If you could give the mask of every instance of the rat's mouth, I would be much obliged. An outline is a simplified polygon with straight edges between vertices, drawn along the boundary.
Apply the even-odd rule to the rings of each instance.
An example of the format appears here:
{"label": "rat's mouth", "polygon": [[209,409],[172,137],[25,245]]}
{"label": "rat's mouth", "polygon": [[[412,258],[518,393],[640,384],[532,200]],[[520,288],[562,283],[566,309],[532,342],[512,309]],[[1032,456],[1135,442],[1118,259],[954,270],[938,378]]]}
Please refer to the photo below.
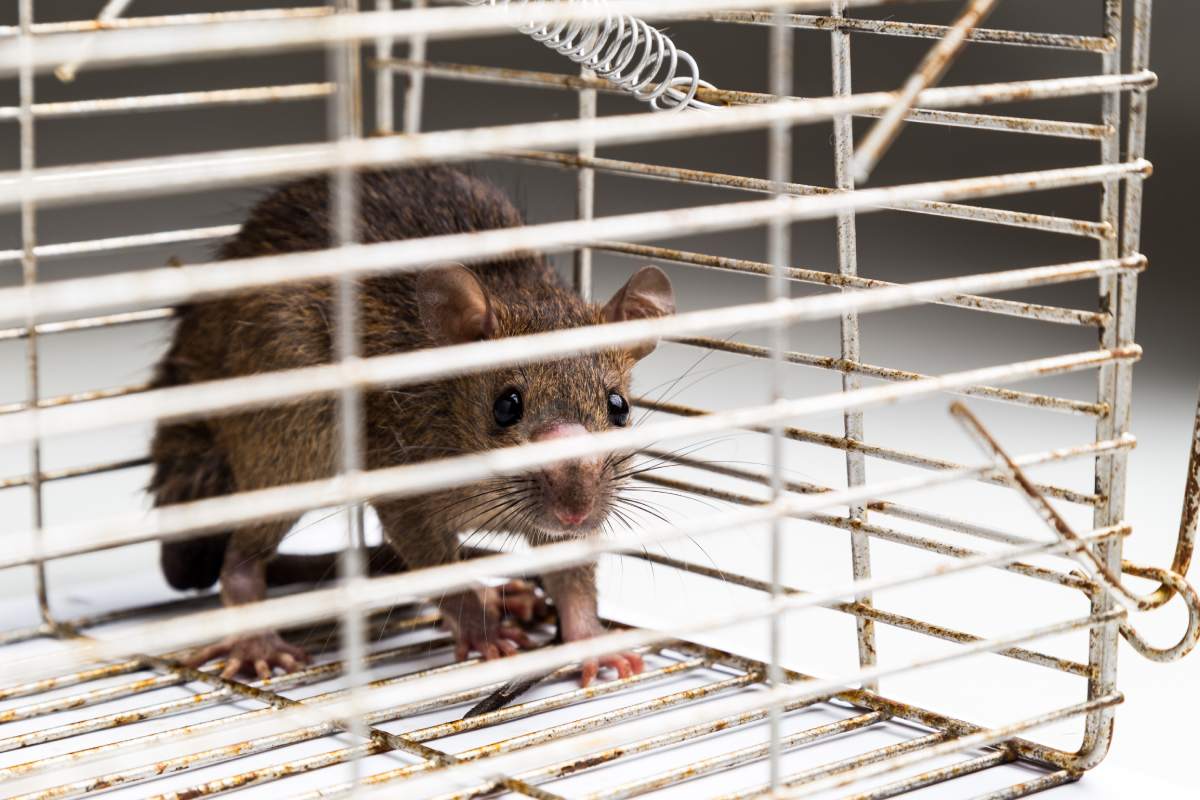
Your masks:
{"label": "rat's mouth", "polygon": [[544,508],[538,526],[545,535],[557,538],[574,538],[591,534],[600,528],[608,514],[601,504],[590,504],[585,508],[547,504]]}

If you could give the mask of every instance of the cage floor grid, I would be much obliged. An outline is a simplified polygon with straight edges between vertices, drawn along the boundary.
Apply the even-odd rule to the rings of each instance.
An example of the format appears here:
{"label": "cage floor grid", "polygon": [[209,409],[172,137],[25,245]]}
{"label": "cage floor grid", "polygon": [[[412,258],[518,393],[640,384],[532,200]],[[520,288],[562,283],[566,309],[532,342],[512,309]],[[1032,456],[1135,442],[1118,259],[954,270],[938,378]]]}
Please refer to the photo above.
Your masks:
{"label": "cage floor grid", "polygon": [[[168,655],[129,660],[0,688],[0,782],[39,774],[54,775],[95,754],[123,756],[120,770],[106,769],[101,761],[87,767],[87,775],[38,792],[2,795],[25,800],[103,795],[109,797],[199,798],[234,793],[241,797],[335,797],[347,794],[353,759],[369,784],[403,786],[403,780],[456,764],[478,762],[486,779],[445,796],[498,796],[603,800],[641,796],[750,798],[768,791],[769,724],[767,708],[625,742],[605,751],[578,752],[499,779],[487,771],[488,759],[620,723],[698,706],[732,694],[761,691],[766,684],[763,664],[720,651],[680,642],[648,652],[646,672],[628,679],[600,681],[582,690],[568,667],[506,708],[465,720],[462,714],[496,687],[491,685],[394,707],[370,704],[371,691],[462,668],[472,662],[455,663],[448,636],[439,628],[436,612],[407,606],[370,617],[368,738],[357,738],[331,724],[294,728],[285,734],[252,740],[239,735],[239,724],[292,704],[331,698],[346,689],[336,627],[328,622],[289,634],[314,655],[311,666],[267,681],[221,682],[210,665],[203,674],[174,667]],[[1017,798],[1074,780],[1071,774],[1028,763],[1003,746],[938,757],[935,748],[962,733],[909,723],[888,713],[886,701],[860,703],[863,693],[849,692],[826,701],[789,706],[781,718],[784,785],[799,791],[812,787],[816,797],[886,798],[891,797]],[[81,635],[213,603],[213,597],[188,599],[73,621]],[[220,730],[223,744],[159,760],[137,760],[139,750],[190,733]],[[44,630],[32,628],[0,638],[0,659],[51,651],[60,644]],[[858,767],[904,757],[912,766],[845,787],[835,784]]]}

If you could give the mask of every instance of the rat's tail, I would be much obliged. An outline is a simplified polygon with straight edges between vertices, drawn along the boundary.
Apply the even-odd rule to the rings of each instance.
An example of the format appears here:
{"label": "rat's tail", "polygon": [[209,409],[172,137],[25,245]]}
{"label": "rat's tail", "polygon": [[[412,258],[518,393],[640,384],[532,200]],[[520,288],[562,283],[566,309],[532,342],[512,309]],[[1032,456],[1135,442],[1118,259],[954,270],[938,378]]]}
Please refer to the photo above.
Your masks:
{"label": "rat's tail", "polygon": [[[156,432],[151,450],[154,470],[149,488],[156,507],[222,496],[234,491],[232,472],[209,427],[203,422],[162,425]],[[167,582],[176,589],[205,589],[215,584],[219,576],[231,533],[224,532],[177,541],[162,542],[160,564]]]}

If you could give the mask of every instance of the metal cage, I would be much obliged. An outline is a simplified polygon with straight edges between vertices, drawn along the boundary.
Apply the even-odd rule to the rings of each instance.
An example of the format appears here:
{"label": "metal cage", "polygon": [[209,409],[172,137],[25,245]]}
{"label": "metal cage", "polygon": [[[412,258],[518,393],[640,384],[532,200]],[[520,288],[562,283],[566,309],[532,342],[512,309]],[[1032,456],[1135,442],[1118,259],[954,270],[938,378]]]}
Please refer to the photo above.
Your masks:
{"label": "metal cage", "polygon": [[[890,798],[941,788],[953,797],[1016,798],[1075,781],[1106,755],[1119,702],[1116,657],[1120,637],[1151,659],[1180,658],[1200,638],[1200,603],[1186,581],[1200,498],[1200,427],[1193,448],[1176,557],[1170,570],[1122,560],[1132,384],[1142,187],[1152,168],[1145,155],[1151,0],[1092,0],[1077,33],[985,28],[994,1],[970,0],[947,25],[869,16],[880,5],[914,17],[921,4],[883,0],[685,0],[444,4],[306,7],[129,17],[127,0],[109,0],[96,20],[38,21],[32,0],[19,0],[19,24],[0,30],[0,70],[18,89],[19,105],[0,108],[0,124],[20,126],[20,170],[0,174],[0,207],[20,221],[20,246],[0,252],[0,266],[24,279],[0,290],[0,340],[24,352],[23,396],[0,408],[0,441],[19,468],[0,487],[31,498],[29,519],[6,534],[0,574],[31,582],[41,620],[0,633],[0,795],[28,800],[98,795],[192,798],[257,789],[264,796],[624,798],[673,789],[677,796]],[[578,456],[630,448],[671,469],[642,475],[644,485],[719,504],[681,520],[649,520],[609,537],[488,553],[455,567],[368,578],[362,548],[348,547],[340,581],[230,611],[206,595],[67,616],[46,567],[57,560],[315,508],[349,507],[349,540],[361,542],[363,504]],[[372,472],[361,470],[359,397],[363,390],[639,341],[664,336],[666,355],[702,351],[761,370],[754,403],[722,381],[713,408],[646,391],[636,405],[659,416],[627,430]],[[429,266],[429,258],[468,260],[528,249],[572,255],[577,289],[590,298],[594,274],[636,258],[672,267],[684,288],[739,274],[766,279],[755,302],[719,302],[663,320],[645,320],[364,360],[354,340],[356,277]],[[143,455],[44,468],[43,451],[64,436],[270,405],[315,393],[339,396],[344,472],[332,479],[162,508],[47,522],[51,488],[145,465]],[[45,397],[39,390],[39,349],[62,334],[169,323],[177,303],[298,279],[331,279],[338,285],[340,357],[326,366],[171,389],[119,384]],[[40,244],[36,224],[42,210],[266,183],[326,171],[338,186],[340,243],[334,250],[37,281],[40,262],[218,240],[237,231],[235,223]],[[730,604],[495,661],[454,663],[436,617],[419,599],[475,581],[523,575],[616,555],[692,582],[698,597],[736,591]],[[484,160],[574,176],[575,218],[502,231],[372,245],[354,244],[349,187],[360,166]],[[426,46],[457,38],[534,32],[536,38],[589,30],[617,14],[762,32],[771,84],[757,93],[649,72],[640,86],[595,76],[595,62],[548,72],[499,64],[431,62]],[[326,102],[328,141],[39,167],[34,133],[41,120],[271,103]],[[879,210],[901,220],[933,219],[1015,235],[1020,229],[1096,251],[1049,267],[1033,252],[1012,267],[968,273],[955,265],[927,280],[858,275],[857,215]],[[864,361],[859,316],[902,308],[980,320],[1000,319],[1049,343],[1048,328],[1095,331],[1097,344],[996,363],[983,358],[937,374]],[[326,80],[137,96],[38,102],[34,76],[258,54],[307,48],[328,53]],[[1092,154],[1086,163],[859,188],[907,125],[1039,141],[1082,141]],[[959,460],[867,436],[865,411],[949,393],[1094,425],[1093,435],[1009,456],[1010,417],[987,427],[961,402],[938,418],[982,449]],[[247,683],[180,666],[180,651],[227,634],[275,626],[317,651],[339,636],[337,652],[293,674]],[[463,82],[508,90],[578,98],[578,118],[422,131],[427,92]],[[597,154],[599,147],[765,132],[767,171],[759,177]],[[1016,57],[1032,48],[1071,54],[1083,75],[937,87],[952,59],[976,47]],[[1053,701],[997,723],[958,713],[941,696],[979,679],[981,658],[1021,676],[990,688],[992,699],[1022,711],[1022,682],[1051,681]],[[596,216],[597,179],[728,191],[727,201]],[[930,49],[883,91],[853,92],[850,40],[904,39]],[[757,537],[767,556],[761,569],[736,569],[646,548],[700,535]],[[792,84],[795,37],[829,37],[832,55],[828,97],[798,99]],[[832,184],[797,183],[791,136],[799,126],[832,126]],[[572,663],[617,648],[645,648],[647,672],[581,689],[569,683]],[[948,597],[981,602],[966,626],[907,613],[887,599],[909,587],[932,594],[949,581]],[[1149,645],[1128,621],[1129,611],[1158,609],[1178,594],[1188,606],[1188,631],[1169,649]],[[760,468],[662,447],[737,429],[761,438]],[[667,247],[673,239],[767,228],[766,259]],[[836,231],[836,268],[797,267],[791,229],[806,221],[829,221]],[[1084,191],[1098,213],[1079,218],[1005,204],[1001,197]],[[549,679],[513,704],[464,720],[462,711],[512,677],[549,672]],[[801,585],[787,571],[823,538],[850,560],[827,579]],[[671,86],[706,108],[650,113],[627,96]],[[823,322],[838,327],[831,354],[795,351],[788,332]],[[1095,282],[1099,302],[1082,309],[1031,291]],[[1000,504],[1030,504],[1041,519],[1016,531],[993,521]],[[790,668],[789,641],[832,658],[812,675]],[[1053,377],[1096,373],[1095,395],[1076,400]],[[759,646],[734,647],[710,633],[762,624]],[[1083,466],[1095,483],[1060,479],[1029,476],[1067,462]],[[802,367],[841,382],[824,388],[788,383]],[[1029,593],[1036,607],[1006,610],[992,592]],[[690,48],[708,75],[731,54]],[[943,489],[988,498],[963,515]],[[1161,584],[1148,596],[1126,589],[1126,575]],[[1071,736],[1037,737],[1046,726],[1074,720]],[[923,644],[893,658],[891,633]],[[1071,97],[1088,117],[1054,118]],[[797,480],[789,470],[800,460],[823,472]],[[623,96],[616,114],[597,115],[608,94]],[[833,414],[834,433],[807,421]]]}

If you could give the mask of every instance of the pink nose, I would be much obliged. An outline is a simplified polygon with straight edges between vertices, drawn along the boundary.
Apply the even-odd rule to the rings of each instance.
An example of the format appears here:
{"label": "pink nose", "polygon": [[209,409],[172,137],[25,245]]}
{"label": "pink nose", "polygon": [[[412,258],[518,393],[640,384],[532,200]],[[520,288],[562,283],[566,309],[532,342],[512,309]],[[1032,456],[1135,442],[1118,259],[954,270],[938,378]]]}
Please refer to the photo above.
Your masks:
{"label": "pink nose", "polygon": [[[546,505],[561,525],[568,528],[581,526],[589,517],[595,504],[596,483],[598,476],[598,462],[594,459],[581,460],[549,465],[542,470],[541,477],[545,492]],[[587,434],[586,428],[576,423],[556,423],[534,434],[534,441],[544,441]]]}
{"label": "pink nose", "polygon": [[584,522],[588,518],[590,511],[585,511],[581,512],[572,510],[570,511],[563,509],[556,509],[554,513],[558,520],[565,526],[576,526]]}
{"label": "pink nose", "polygon": [[577,423],[556,423],[535,433],[532,437],[534,441],[545,441],[572,436],[586,434],[588,430],[584,426]]}

